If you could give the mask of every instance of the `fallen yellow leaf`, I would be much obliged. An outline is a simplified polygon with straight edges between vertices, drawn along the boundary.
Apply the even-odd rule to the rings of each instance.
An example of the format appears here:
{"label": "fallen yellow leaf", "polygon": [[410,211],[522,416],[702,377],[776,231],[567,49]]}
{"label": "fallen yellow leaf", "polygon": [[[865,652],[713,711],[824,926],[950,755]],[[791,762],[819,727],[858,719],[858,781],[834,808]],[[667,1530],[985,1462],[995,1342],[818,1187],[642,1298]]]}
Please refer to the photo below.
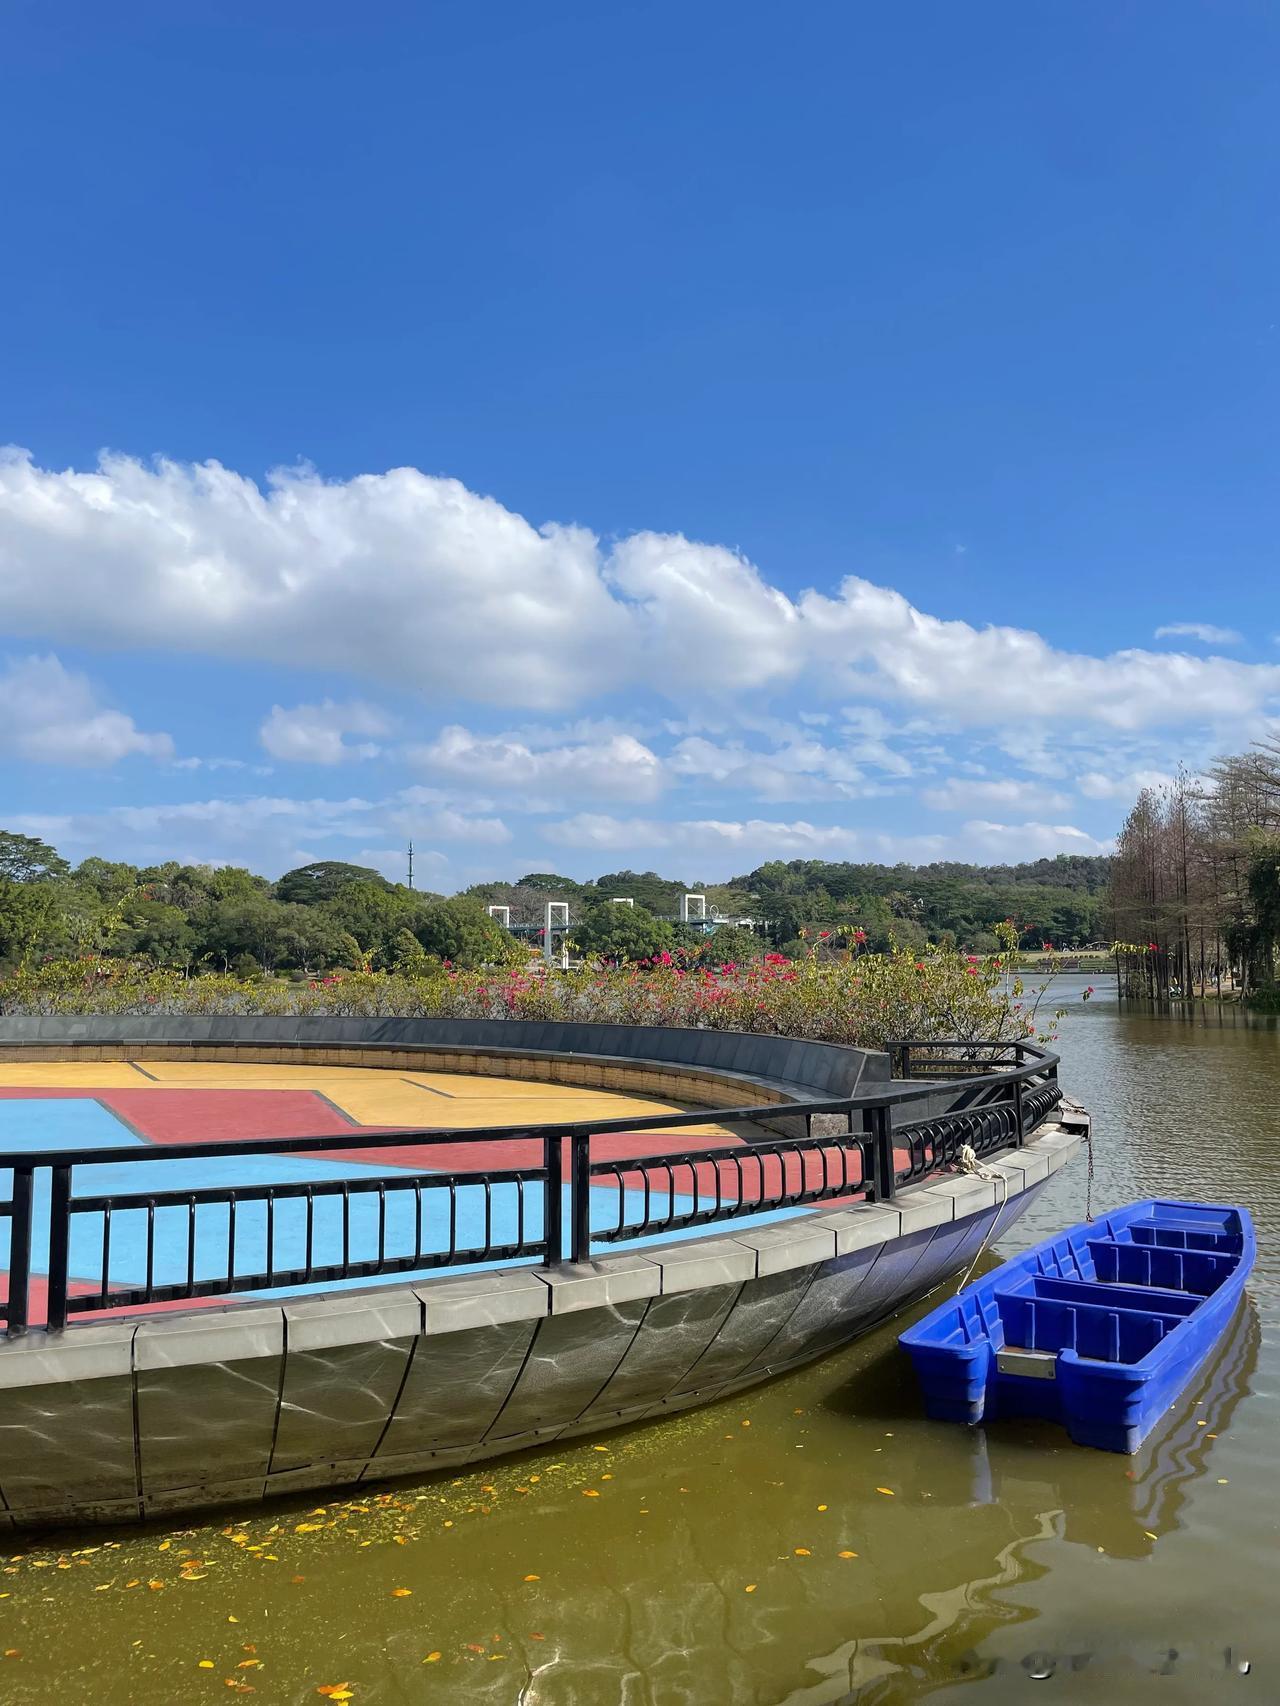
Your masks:
{"label": "fallen yellow leaf", "polygon": [[895,1496],[892,1489],[884,1487],[877,1487],[875,1490],[879,1493],[886,1496]]}
{"label": "fallen yellow leaf", "polygon": [[811,1555],[810,1549],[799,1547],[794,1549],[794,1555],[798,1556],[807,1557]]}
{"label": "fallen yellow leaf", "polygon": [[540,1576],[536,1574],[528,1574],[522,1579],[526,1582],[535,1582],[540,1580]]}
{"label": "fallen yellow leaf", "polygon": [[585,1489],[583,1493],[583,1497],[596,1498],[600,1496],[599,1492],[595,1489]]}
{"label": "fallen yellow leaf", "polygon": [[392,1590],[392,1597],[406,1597],[411,1595],[413,1590],[406,1587],[397,1587]]}
{"label": "fallen yellow leaf", "polygon": [[198,1668],[214,1669],[214,1662],[208,1659],[204,1660],[198,1661]]}
{"label": "fallen yellow leaf", "polygon": [[757,1584],[754,1583],[745,1585],[744,1591],[747,1593],[754,1593],[757,1588]]}
{"label": "fallen yellow leaf", "polygon": [[849,1559],[858,1557],[857,1553],[848,1549],[839,1551],[838,1556],[842,1559]]}
{"label": "fallen yellow leaf", "polygon": [[828,1506],[825,1504],[820,1504],[816,1507],[818,1512],[825,1512],[828,1510]]}
{"label": "fallen yellow leaf", "polygon": [[433,1651],[424,1657],[423,1663],[434,1663],[439,1661],[442,1654],[438,1651]]}

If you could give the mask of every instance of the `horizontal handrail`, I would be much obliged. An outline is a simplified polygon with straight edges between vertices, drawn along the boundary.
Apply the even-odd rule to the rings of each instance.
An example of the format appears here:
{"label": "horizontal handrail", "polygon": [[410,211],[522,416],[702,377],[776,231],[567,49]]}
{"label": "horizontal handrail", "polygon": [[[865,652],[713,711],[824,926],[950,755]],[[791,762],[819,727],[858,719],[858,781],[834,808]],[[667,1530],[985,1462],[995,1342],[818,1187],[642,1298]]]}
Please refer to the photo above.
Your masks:
{"label": "horizontal handrail", "polygon": [[[438,1129],[420,1127],[278,1138],[0,1154],[0,1167],[13,1170],[13,1193],[0,1209],[9,1226],[9,1296],[0,1313],[10,1337],[27,1329],[37,1173],[49,1171],[47,1327],[60,1331],[70,1318],[116,1308],[424,1271],[477,1262],[586,1260],[594,1246],[848,1197],[885,1201],[955,1160],[963,1143],[981,1155],[1022,1143],[1060,1099],[1057,1054],[1030,1042],[904,1041],[890,1045],[903,1070],[974,1064],[992,1069],[871,1087],[846,1095],[606,1120]],[[183,1161],[416,1149],[456,1150],[448,1172],[407,1164],[391,1173],[223,1184],[153,1185],[75,1196],[75,1168],[135,1165],[161,1169]],[[806,1136],[754,1133],[743,1148],[699,1147],[632,1157],[591,1158],[592,1138],[651,1131],[666,1136],[697,1126],[764,1125],[802,1119]],[[467,1169],[465,1146],[515,1142],[538,1144],[537,1163]],[[952,1108],[895,1125],[893,1111],[949,1096],[959,1099]],[[845,1131],[814,1136],[813,1120],[826,1114],[844,1119]],[[628,1209],[630,1179],[639,1180],[639,1209]],[[114,1271],[113,1252],[134,1270],[127,1279]],[[948,1062],[945,1051],[965,1050],[970,1060]]]}

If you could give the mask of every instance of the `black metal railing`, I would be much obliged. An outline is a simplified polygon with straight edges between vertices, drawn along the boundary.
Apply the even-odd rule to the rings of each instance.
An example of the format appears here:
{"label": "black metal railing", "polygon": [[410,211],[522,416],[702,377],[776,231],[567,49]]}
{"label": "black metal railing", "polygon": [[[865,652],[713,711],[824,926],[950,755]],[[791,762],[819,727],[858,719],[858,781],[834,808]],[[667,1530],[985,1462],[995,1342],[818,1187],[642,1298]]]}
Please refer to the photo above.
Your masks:
{"label": "black metal railing", "polygon": [[[73,1317],[181,1301],[500,1262],[586,1260],[594,1248],[762,1214],[846,1199],[884,1201],[953,1163],[966,1143],[981,1157],[1023,1143],[1060,1100],[1056,1055],[1030,1043],[910,1042],[894,1044],[890,1056],[900,1081],[848,1097],[549,1126],[406,1131],[0,1155],[13,1186],[0,1211],[9,1228],[8,1290],[0,1314],[10,1337],[40,1322],[57,1332]],[[413,1159],[391,1173],[349,1164],[320,1179],[181,1181],[182,1164],[213,1161],[212,1173],[258,1158],[287,1172],[289,1158],[419,1149],[440,1151],[451,1160],[446,1171]],[[674,1134],[709,1123],[744,1131],[745,1143],[628,1155],[598,1153],[614,1135]],[[929,1098],[950,1104],[909,1122],[895,1116]],[[44,1311],[34,1307],[32,1279],[48,1273]],[[801,1121],[805,1135],[781,1136],[766,1127]]]}

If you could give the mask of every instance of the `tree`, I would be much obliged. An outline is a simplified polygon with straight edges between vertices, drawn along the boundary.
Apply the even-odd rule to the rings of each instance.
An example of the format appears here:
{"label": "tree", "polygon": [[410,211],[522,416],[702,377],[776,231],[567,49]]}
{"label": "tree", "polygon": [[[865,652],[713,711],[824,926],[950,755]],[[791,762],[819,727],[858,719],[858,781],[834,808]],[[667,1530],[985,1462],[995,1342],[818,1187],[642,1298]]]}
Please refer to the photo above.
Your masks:
{"label": "tree", "polygon": [[766,944],[749,929],[728,925],[720,925],[706,939],[700,955],[707,965],[747,964],[762,957]]}
{"label": "tree", "polygon": [[564,896],[580,895],[584,890],[584,886],[575,880],[552,873],[529,873],[518,879],[516,886]]}
{"label": "tree", "polygon": [[113,939],[117,951],[130,957],[139,956],[148,958],[160,965],[188,965],[193,955],[196,937],[188,921],[188,915],[179,907],[156,899],[139,898],[125,903]]}
{"label": "tree", "polygon": [[574,946],[585,956],[617,962],[648,959],[670,947],[673,940],[672,925],[664,919],[656,919],[641,906],[630,907],[604,902],[590,907],[583,918],[572,926],[571,936]]}
{"label": "tree", "polygon": [[51,846],[39,839],[14,832],[0,831],[0,875],[20,883],[67,876],[70,866]]}
{"label": "tree", "polygon": [[413,922],[412,931],[425,953],[465,968],[510,962],[519,951],[513,938],[492,919],[479,902],[462,897],[435,901],[427,905]]}
{"label": "tree", "polygon": [[73,875],[76,881],[93,889],[105,904],[114,904],[133,892],[139,886],[139,869],[129,863],[109,861],[92,855],[75,868]]}
{"label": "tree", "polygon": [[628,869],[600,876],[594,884],[595,898],[608,901],[616,897],[634,898],[636,905],[656,915],[678,915],[681,895],[688,890],[682,882],[663,878],[653,871],[638,873]]}
{"label": "tree", "polygon": [[412,924],[413,916],[421,910],[422,902],[408,889],[396,889],[384,882],[378,883],[361,880],[349,884],[322,905],[324,913],[336,923],[339,929],[353,936],[366,956],[381,957],[399,929]]}
{"label": "tree", "polygon": [[52,884],[39,881],[19,881],[7,876],[0,876],[0,958],[10,961],[20,960],[36,948],[56,926],[57,918],[56,890]]}
{"label": "tree", "polygon": [[388,889],[393,886],[376,869],[335,861],[321,861],[294,869],[284,874],[275,885],[276,898],[285,903],[315,904],[334,899],[354,883],[369,883]]}

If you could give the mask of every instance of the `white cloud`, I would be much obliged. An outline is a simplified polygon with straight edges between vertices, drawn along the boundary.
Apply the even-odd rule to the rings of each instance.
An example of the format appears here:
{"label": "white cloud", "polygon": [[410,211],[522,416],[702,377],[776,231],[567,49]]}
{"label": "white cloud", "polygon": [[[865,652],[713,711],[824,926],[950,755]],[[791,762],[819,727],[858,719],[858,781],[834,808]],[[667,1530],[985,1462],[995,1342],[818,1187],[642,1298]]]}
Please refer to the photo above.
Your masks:
{"label": "white cloud", "polygon": [[963,840],[973,855],[1011,863],[1042,857],[1051,857],[1061,853],[1092,854],[1108,854],[1114,851],[1114,842],[1101,840],[1074,826],[1029,822],[1010,824],[972,819],[963,826]]}
{"label": "white cloud", "polygon": [[945,621],[917,610],[898,593],[849,576],[833,598],[811,591],[798,604],[810,632],[808,649],[814,665],[847,689],[941,712],[966,726],[1016,726],[1026,718],[1030,694],[1037,717],[1097,722],[1118,729],[1256,714],[1268,699],[1280,694],[1280,668],[1130,649],[1101,658],[1058,650],[1032,631],[992,625],[979,629],[963,621]]}
{"label": "white cloud", "polygon": [[1208,623],[1194,622],[1176,622],[1159,626],[1155,631],[1155,639],[1174,638],[1192,638],[1207,645],[1233,645],[1242,643],[1243,637],[1238,631]]}
{"label": "white cloud", "polygon": [[407,788],[379,801],[360,797],[299,799],[265,795],[143,805],[121,804],[100,811],[10,816],[9,827],[50,838],[73,859],[92,853],[143,864],[170,857],[188,863],[241,864],[272,874],[315,859],[339,857],[359,863],[375,862],[350,853],[350,843],[357,842],[365,849],[393,842],[415,842],[415,859],[444,859],[431,845],[438,841],[490,847],[506,844],[512,836],[501,818],[469,814],[432,790]]}
{"label": "white cloud", "polygon": [[1098,771],[1085,772],[1076,778],[1075,785],[1079,793],[1090,799],[1105,800],[1119,799],[1132,804],[1143,789],[1157,789],[1170,785],[1174,779],[1172,774],[1159,770],[1149,769],[1111,775]]}
{"label": "white cloud", "polygon": [[460,725],[450,725],[429,745],[411,748],[407,755],[416,765],[459,782],[540,795],[543,805],[556,806],[559,796],[570,794],[603,795],[637,801],[654,800],[663,789],[663,766],[654,751],[630,734],[611,733],[573,744],[539,746],[535,737],[479,735]]}
{"label": "white cloud", "polygon": [[630,853],[637,849],[656,849],[713,859],[732,854],[732,870],[765,858],[851,858],[934,859],[945,856],[946,840],[939,836],[893,837],[836,826],[815,825],[804,820],[780,821],[753,819],[742,821],[709,819],[677,821],[613,817],[606,814],[582,813],[544,826],[542,838],[554,845],[591,852]]}
{"label": "white cloud", "polygon": [[803,730],[764,750],[736,740],[715,742],[696,734],[678,742],[667,759],[672,774],[777,802],[825,798],[863,798],[890,792],[882,783],[868,781],[848,750],[826,746]]}
{"label": "white cloud", "polygon": [[327,484],[306,468],[275,472],[264,488],[218,464],[143,463],[107,454],[93,473],[41,471],[21,452],[0,457],[0,623],[11,632],[64,635],[96,646],[176,648],[389,679],[428,691],[499,703],[547,707],[610,688],[626,653],[630,623],[601,578],[595,539],[582,529],[551,526],[541,529],[459,483],[404,469]]}
{"label": "white cloud", "polygon": [[385,715],[376,708],[361,701],[339,703],[326,699],[318,704],[300,704],[288,710],[275,704],[259,730],[260,743],[272,757],[284,761],[332,765],[348,760],[376,757],[382,749],[374,740],[366,739],[350,745],[345,739],[346,735],[381,737],[388,733],[390,725]]}
{"label": "white cloud", "polygon": [[1057,649],[1034,631],[939,620],[895,592],[850,575],[833,591],[788,598],[738,552],[674,535],[635,533],[606,549],[584,528],[532,523],[456,482],[405,469],[328,483],[306,468],[273,473],[265,488],[215,463],[192,465],[105,456],[95,472],[45,471],[16,450],[0,458],[0,623],[7,631],[108,647],[188,650],[350,674],[473,701],[546,709],[580,704],[627,687],[643,687],[685,706],[727,696],[759,697],[802,684],[807,693],[883,701],[966,727],[1016,727],[1026,719],[1030,691],[1038,716],[1123,730],[1253,718],[1280,692],[1280,666],[1134,649],[1100,657]]}
{"label": "white cloud", "polygon": [[172,756],[173,743],[167,733],[142,733],[129,715],[102,706],[87,676],[67,669],[55,655],[13,659],[0,674],[0,754],[32,762],[102,768],[134,754],[160,760]]}
{"label": "white cloud", "polygon": [[950,777],[942,786],[925,790],[920,798],[931,809],[942,811],[971,811],[986,807],[1005,807],[1018,810],[1045,811],[1062,809],[1069,803],[1066,796],[1048,789],[1037,783],[1010,779],[975,780]]}

